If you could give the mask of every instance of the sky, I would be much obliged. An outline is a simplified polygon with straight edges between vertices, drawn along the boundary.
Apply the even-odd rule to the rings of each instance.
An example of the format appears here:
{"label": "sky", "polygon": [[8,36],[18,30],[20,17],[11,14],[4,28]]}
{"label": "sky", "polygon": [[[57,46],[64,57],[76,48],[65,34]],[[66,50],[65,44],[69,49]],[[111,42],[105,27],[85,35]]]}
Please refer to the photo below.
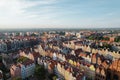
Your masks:
{"label": "sky", "polygon": [[0,29],[19,28],[115,28],[120,28],[120,0],[0,0]]}

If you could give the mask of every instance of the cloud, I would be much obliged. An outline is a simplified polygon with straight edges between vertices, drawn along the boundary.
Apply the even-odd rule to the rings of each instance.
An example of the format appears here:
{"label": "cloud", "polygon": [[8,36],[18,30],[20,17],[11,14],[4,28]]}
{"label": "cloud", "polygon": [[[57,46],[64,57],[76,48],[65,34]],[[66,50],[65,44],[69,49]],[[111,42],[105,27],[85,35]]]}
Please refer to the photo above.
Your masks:
{"label": "cloud", "polygon": [[45,5],[46,5],[46,6],[50,4],[52,4],[56,2],[56,0],[35,0],[37,1],[29,0],[0,0],[0,15],[3,15],[3,17],[11,17],[9,16],[14,17],[12,16],[17,17],[15,16],[19,17],[20,15],[20,17],[24,15],[25,15],[24,18],[26,15],[30,16],[30,14],[33,18],[33,15],[38,15],[34,13],[39,13],[43,11],[43,12],[47,9],[42,8],[44,9],[40,8],[42,9],[38,11],[36,11],[33,13],[28,10],[27,9],[37,6],[43,7],[41,6]]}
{"label": "cloud", "polygon": [[15,26],[20,25],[18,26],[24,25],[29,27],[34,25],[37,26],[42,25],[55,26],[59,25],[59,27],[68,26],[87,26],[91,25],[96,26],[96,25],[100,26],[106,24],[106,25],[110,23],[113,25],[112,23],[117,24],[119,23],[119,15],[120,11],[118,10],[117,3],[115,6],[111,6],[113,5],[112,3],[116,4],[115,3],[115,1],[111,2],[112,1],[101,1],[95,0],[91,1],[87,0],[88,1],[70,0],[0,0],[0,25],[5,25],[10,26],[14,25]]}
{"label": "cloud", "polygon": [[7,26],[13,27],[18,26],[26,26],[24,27],[28,26],[27,27],[34,25],[38,25],[36,26],[41,25],[48,24],[49,26],[49,22],[51,24],[57,22],[52,18],[57,15],[52,14],[54,11],[54,6],[51,6],[51,4],[54,4],[58,2],[57,0],[0,0],[0,25],[5,26],[6,26],[7,29]]}

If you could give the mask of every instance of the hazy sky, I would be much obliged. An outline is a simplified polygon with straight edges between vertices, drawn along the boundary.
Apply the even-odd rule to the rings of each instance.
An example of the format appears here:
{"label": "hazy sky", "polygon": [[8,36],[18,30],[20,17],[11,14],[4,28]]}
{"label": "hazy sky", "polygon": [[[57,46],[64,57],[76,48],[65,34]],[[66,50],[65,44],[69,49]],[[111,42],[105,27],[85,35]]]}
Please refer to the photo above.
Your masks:
{"label": "hazy sky", "polygon": [[72,28],[87,28],[91,27],[89,28],[110,27],[120,27],[120,0],[0,0],[0,28],[40,28],[48,27],[51,28]]}

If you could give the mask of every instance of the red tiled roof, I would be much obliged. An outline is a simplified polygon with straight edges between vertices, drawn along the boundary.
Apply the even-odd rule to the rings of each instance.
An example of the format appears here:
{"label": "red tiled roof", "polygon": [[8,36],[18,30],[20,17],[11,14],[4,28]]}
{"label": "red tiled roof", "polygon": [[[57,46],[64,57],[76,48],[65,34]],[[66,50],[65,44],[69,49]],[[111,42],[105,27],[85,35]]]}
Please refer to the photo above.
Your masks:
{"label": "red tiled roof", "polygon": [[80,53],[79,56],[81,56],[82,58],[82,56],[86,57],[88,55],[84,53]]}
{"label": "red tiled roof", "polygon": [[26,61],[22,63],[22,64],[26,66],[31,64],[34,63],[32,60],[26,60]]}
{"label": "red tiled roof", "polygon": [[82,52],[82,49],[79,49],[75,50],[75,53],[79,53]]}
{"label": "red tiled roof", "polygon": [[117,71],[120,71],[120,59],[117,59],[119,60],[115,60],[110,66],[110,69]]}
{"label": "red tiled roof", "polygon": [[34,52],[33,54],[34,58],[36,58],[40,56],[39,53],[40,52]]}

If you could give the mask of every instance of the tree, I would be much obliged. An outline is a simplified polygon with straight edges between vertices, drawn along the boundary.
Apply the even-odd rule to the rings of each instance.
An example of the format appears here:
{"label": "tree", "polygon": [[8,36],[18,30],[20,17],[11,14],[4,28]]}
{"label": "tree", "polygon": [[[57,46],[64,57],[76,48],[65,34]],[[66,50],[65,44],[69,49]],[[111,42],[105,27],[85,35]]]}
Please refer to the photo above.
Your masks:
{"label": "tree", "polygon": [[57,78],[57,76],[53,76],[53,80],[56,80]]}
{"label": "tree", "polygon": [[24,62],[28,60],[28,58],[27,57],[23,57],[23,56],[19,58],[18,57],[17,62]]}
{"label": "tree", "polygon": [[115,38],[115,42],[120,42],[120,36],[118,36]]}
{"label": "tree", "polygon": [[56,80],[57,78],[57,76],[53,73],[51,74],[49,74],[48,78],[51,80]]}
{"label": "tree", "polygon": [[22,78],[18,77],[14,78],[11,80],[22,80]]}
{"label": "tree", "polygon": [[44,80],[46,75],[46,70],[45,72],[44,66],[36,65],[35,72],[36,73],[34,73],[37,78],[43,80]]}
{"label": "tree", "polygon": [[106,37],[102,39],[105,40],[109,41],[110,40],[109,37]]}

